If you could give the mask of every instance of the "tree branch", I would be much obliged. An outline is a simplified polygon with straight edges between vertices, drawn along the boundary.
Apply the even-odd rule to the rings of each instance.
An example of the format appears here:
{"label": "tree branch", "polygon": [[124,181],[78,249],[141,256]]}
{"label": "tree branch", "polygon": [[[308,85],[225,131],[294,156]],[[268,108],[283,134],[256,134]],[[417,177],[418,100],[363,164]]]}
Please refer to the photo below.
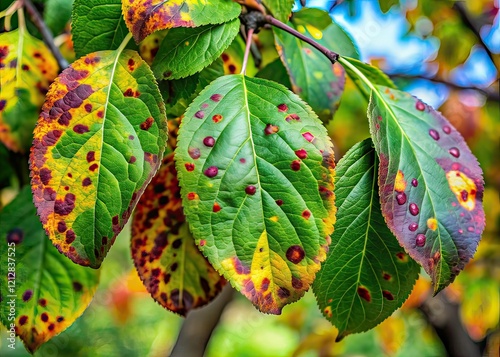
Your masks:
{"label": "tree branch", "polygon": [[318,50],[323,54],[333,63],[337,62],[340,55],[332,51],[321,45],[317,42],[302,34],[297,31],[289,26],[269,15],[264,15],[265,21],[271,25],[281,29],[302,40]]}
{"label": "tree branch", "polygon": [[221,293],[209,305],[193,311],[188,314],[182,326],[175,344],[171,353],[170,357],[182,357],[186,356],[193,357],[201,357],[203,356],[213,331],[217,325],[221,315],[225,307],[233,299],[234,290],[229,283],[223,289]]}
{"label": "tree branch", "polygon": [[459,15],[462,21],[475,35],[479,41],[482,47],[484,48],[492,62],[494,66],[498,68],[493,54],[488,47],[482,38],[480,34],[481,24],[474,20],[467,11],[464,4],[460,2],[455,2],[453,7]]}
{"label": "tree branch", "polygon": [[388,76],[392,79],[400,78],[401,79],[415,80],[420,79],[426,80],[435,83],[443,84],[451,88],[459,90],[473,90],[478,92],[485,96],[487,100],[491,101],[500,102],[500,95],[497,91],[484,88],[480,88],[473,86],[463,86],[449,81],[442,78],[425,76],[426,75],[414,75],[416,76],[401,74],[391,74]]}
{"label": "tree branch", "polygon": [[55,45],[53,36],[51,32],[46,25],[38,11],[30,0],[22,0],[27,11],[32,21],[37,28],[40,32],[42,36],[45,43],[54,56],[59,66],[61,71],[68,67],[69,65],[65,58],[64,58],[59,50],[59,48]]}

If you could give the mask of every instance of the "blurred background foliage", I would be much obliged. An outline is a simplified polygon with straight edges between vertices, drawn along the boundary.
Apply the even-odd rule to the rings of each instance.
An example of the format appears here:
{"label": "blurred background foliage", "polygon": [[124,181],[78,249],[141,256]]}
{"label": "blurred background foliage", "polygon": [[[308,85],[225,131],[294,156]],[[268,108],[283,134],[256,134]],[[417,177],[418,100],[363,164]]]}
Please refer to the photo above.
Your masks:
{"label": "blurred background foliage", "polygon": [[[500,273],[500,99],[499,91],[500,41],[499,0],[436,1],[432,0],[352,0],[334,1],[314,0],[307,4],[329,10],[336,22],[345,27],[358,45],[362,59],[383,69],[399,86],[439,109],[461,132],[482,166],[486,182],[484,200],[487,225],[476,256],[451,286],[441,293],[449,304],[457,307],[460,320],[470,337],[479,344],[487,344],[485,356],[498,356],[500,345],[499,325]],[[302,300],[285,308],[279,318],[261,314],[244,298],[237,293],[225,309],[208,345],[206,356],[211,357],[237,356],[241,357],[316,356],[445,356],[446,350],[434,329],[432,319],[424,311],[426,306],[439,310],[439,304],[434,304],[429,279],[422,275],[408,301],[391,317],[371,331],[350,336],[339,343],[334,343],[337,332],[321,315],[310,291]],[[93,301],[81,318],[64,332],[41,347],[35,357],[83,356],[167,356],[175,344],[183,319],[157,305],[145,291],[133,267],[129,249],[129,231],[126,226],[102,266],[101,284]],[[338,111],[328,128],[335,145],[338,160],[355,143],[369,136],[365,99],[349,80]],[[18,165],[19,158],[0,145],[0,207],[6,205],[28,180],[23,173],[26,168]],[[69,31],[52,13],[59,4],[65,20],[69,20],[68,0],[38,0],[38,8],[45,9],[44,18],[57,36],[56,41],[69,61],[74,60]],[[18,339],[15,352],[7,347],[6,333],[2,332],[0,337],[0,356],[29,356]],[[268,34],[261,37],[262,44],[273,40]],[[263,52],[264,62],[270,62],[273,58]],[[0,12],[10,3],[2,1]],[[37,30],[29,27],[30,34],[37,35]]]}

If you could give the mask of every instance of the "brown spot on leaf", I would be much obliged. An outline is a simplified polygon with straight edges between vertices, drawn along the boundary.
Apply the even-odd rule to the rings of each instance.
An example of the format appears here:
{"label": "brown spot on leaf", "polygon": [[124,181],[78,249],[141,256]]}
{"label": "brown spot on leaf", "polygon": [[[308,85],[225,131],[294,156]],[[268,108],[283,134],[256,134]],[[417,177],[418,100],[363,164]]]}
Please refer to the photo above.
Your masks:
{"label": "brown spot on leaf", "polygon": [[7,234],[6,239],[8,243],[13,243],[16,245],[22,242],[24,238],[24,231],[19,228],[14,228],[7,232]]}
{"label": "brown spot on leaf", "polygon": [[287,249],[286,256],[288,260],[295,264],[299,263],[304,259],[305,255],[304,249],[301,246],[297,245],[292,245]]}
{"label": "brown spot on leaf", "polygon": [[33,291],[29,289],[25,291],[22,296],[22,300],[25,302],[29,301],[31,298],[33,294]]}
{"label": "brown spot on leaf", "polygon": [[45,298],[41,298],[38,300],[38,304],[42,307],[46,307],[47,306],[47,302]]}
{"label": "brown spot on leaf", "polygon": [[389,291],[385,290],[383,290],[382,293],[383,293],[383,297],[390,301],[394,300],[394,296]]}
{"label": "brown spot on leaf", "polygon": [[72,286],[73,286],[73,290],[76,292],[78,292],[82,291],[83,287],[83,286],[80,282],[76,281],[73,281]]}
{"label": "brown spot on leaf", "polygon": [[57,214],[62,215],[66,215],[70,214],[73,210],[75,206],[75,202],[76,198],[74,194],[70,193],[69,193],[65,195],[64,200],[56,200],[54,206],[54,212]]}
{"label": "brown spot on leaf", "polygon": [[46,168],[42,168],[39,172],[40,179],[44,185],[48,185],[52,177],[51,172],[52,171]]}
{"label": "brown spot on leaf", "polygon": [[65,242],[68,244],[70,244],[75,240],[76,236],[73,230],[69,229],[71,230],[66,231],[66,237]]}
{"label": "brown spot on leaf", "polygon": [[89,151],[86,156],[87,162],[89,163],[95,160],[95,151]]}
{"label": "brown spot on leaf", "polygon": [[148,117],[144,122],[140,124],[140,128],[143,130],[148,130],[152,125],[154,121],[155,120],[151,117]]}

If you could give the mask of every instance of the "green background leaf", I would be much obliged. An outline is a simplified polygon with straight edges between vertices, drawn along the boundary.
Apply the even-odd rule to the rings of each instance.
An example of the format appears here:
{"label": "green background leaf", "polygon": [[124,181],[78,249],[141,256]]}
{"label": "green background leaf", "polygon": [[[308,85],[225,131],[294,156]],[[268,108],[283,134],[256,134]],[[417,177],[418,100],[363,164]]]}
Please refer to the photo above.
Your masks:
{"label": "green background leaf", "polygon": [[433,280],[435,292],[438,292],[452,282],[473,255],[485,226],[485,216],[482,204],[484,187],[481,168],[460,134],[442,115],[418,99],[404,92],[381,86],[375,86],[368,109],[371,134],[380,159],[379,182],[382,211],[389,227],[412,258],[422,265]]}
{"label": "green background leaf", "polygon": [[282,86],[270,81],[237,75],[228,75],[215,80],[192,102],[180,126],[176,158],[184,209],[197,244],[215,268],[262,311],[279,314],[284,305],[300,298],[309,287],[325,255],[325,249],[334,223],[333,167],[334,163],[331,143],[321,122],[299,98]]}
{"label": "green background leaf", "polygon": [[[42,344],[70,326],[85,311],[93,296],[99,280],[99,271],[76,265],[58,252],[47,237],[37,216],[29,186],[26,186],[10,204],[4,208],[0,214],[0,255],[1,259],[0,272],[2,302],[0,311],[2,324],[10,330],[10,323],[14,324],[20,337],[28,350],[34,351]],[[11,305],[16,307],[11,310]],[[11,271],[15,271],[14,276]],[[9,303],[14,300],[14,304]]]}
{"label": "green background leaf", "polygon": [[183,211],[174,160],[174,153],[166,156],[158,173],[147,187],[135,210],[133,219],[131,249],[135,265],[140,277],[147,289],[158,303],[171,311],[185,315],[192,309],[203,306],[212,300],[220,291],[226,281],[215,270],[201,253],[197,247],[185,219]]}
{"label": "green background leaf", "polygon": [[136,52],[127,50],[121,53],[117,51],[105,51],[93,53],[75,62],[59,76],[51,87],[37,125],[30,159],[34,200],[44,228],[56,247],[78,264],[99,267],[117,235],[127,221],[138,199],[160,165],[166,139],[166,121],[163,102],[152,73],[147,65]]}
{"label": "green background leaf", "polygon": [[294,4],[294,0],[262,0],[262,2],[271,12],[274,17],[279,20],[283,22],[287,22],[292,11],[292,8]]}
{"label": "green background leaf", "polygon": [[192,28],[178,28],[170,29],[161,44],[158,52],[153,62],[152,67],[153,72],[158,79],[176,79],[183,78],[198,72],[215,61],[230,44],[239,32],[240,24],[239,18],[226,23],[215,25],[209,25]]}
{"label": "green background leaf", "polygon": [[73,0],[46,0],[43,14],[43,18],[46,24],[49,28],[54,36],[62,32],[69,21],[71,17],[73,2]]}
{"label": "green background leaf", "polygon": [[323,315],[339,329],[338,340],[349,334],[365,331],[374,327],[391,315],[408,297],[418,276],[419,266],[406,255],[396,239],[387,227],[381,212],[377,186],[378,172],[377,168],[378,160],[370,138],[352,147],[339,162],[336,169],[336,185],[337,219],[330,249],[313,285],[313,291]]}
{"label": "green background leaf", "polygon": [[74,44],[74,48],[77,58],[93,52],[117,49],[125,38],[128,33],[122,14],[121,7],[121,0],[74,0],[74,4],[72,16],[72,37]]}

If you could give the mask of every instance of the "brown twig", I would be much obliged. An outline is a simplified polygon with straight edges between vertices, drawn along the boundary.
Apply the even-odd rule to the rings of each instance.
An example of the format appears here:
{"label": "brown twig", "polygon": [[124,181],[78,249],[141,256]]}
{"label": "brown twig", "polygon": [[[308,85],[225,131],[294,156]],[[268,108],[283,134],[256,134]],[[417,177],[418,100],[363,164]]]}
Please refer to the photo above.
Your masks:
{"label": "brown twig", "polygon": [[271,25],[276,27],[289,33],[307,43],[318,50],[323,54],[333,63],[337,62],[338,58],[339,58],[339,54],[326,48],[315,41],[302,34],[294,29],[269,15],[264,16],[265,21]]}
{"label": "brown twig", "polygon": [[491,60],[494,66],[498,68],[493,54],[488,47],[482,38],[480,32],[481,24],[477,23],[470,15],[462,2],[455,2],[453,7],[459,15],[462,21],[474,34],[477,38],[479,42],[486,52]]}
{"label": "brown twig", "polygon": [[45,43],[54,56],[59,66],[61,71],[68,67],[69,65],[65,58],[62,55],[58,47],[55,45],[53,36],[50,30],[46,25],[44,21],[36,8],[30,0],[22,0],[31,20],[40,32],[42,36]]}
{"label": "brown twig", "polygon": [[487,100],[491,101],[500,102],[500,94],[494,90],[490,90],[486,88],[481,88],[473,86],[463,86],[449,81],[442,78],[425,76],[426,75],[417,75],[411,76],[413,75],[397,74],[392,74],[388,76],[392,79],[398,78],[402,79],[415,80],[421,79],[429,81],[434,83],[443,84],[451,88],[459,90],[473,90],[478,92],[485,96]]}

